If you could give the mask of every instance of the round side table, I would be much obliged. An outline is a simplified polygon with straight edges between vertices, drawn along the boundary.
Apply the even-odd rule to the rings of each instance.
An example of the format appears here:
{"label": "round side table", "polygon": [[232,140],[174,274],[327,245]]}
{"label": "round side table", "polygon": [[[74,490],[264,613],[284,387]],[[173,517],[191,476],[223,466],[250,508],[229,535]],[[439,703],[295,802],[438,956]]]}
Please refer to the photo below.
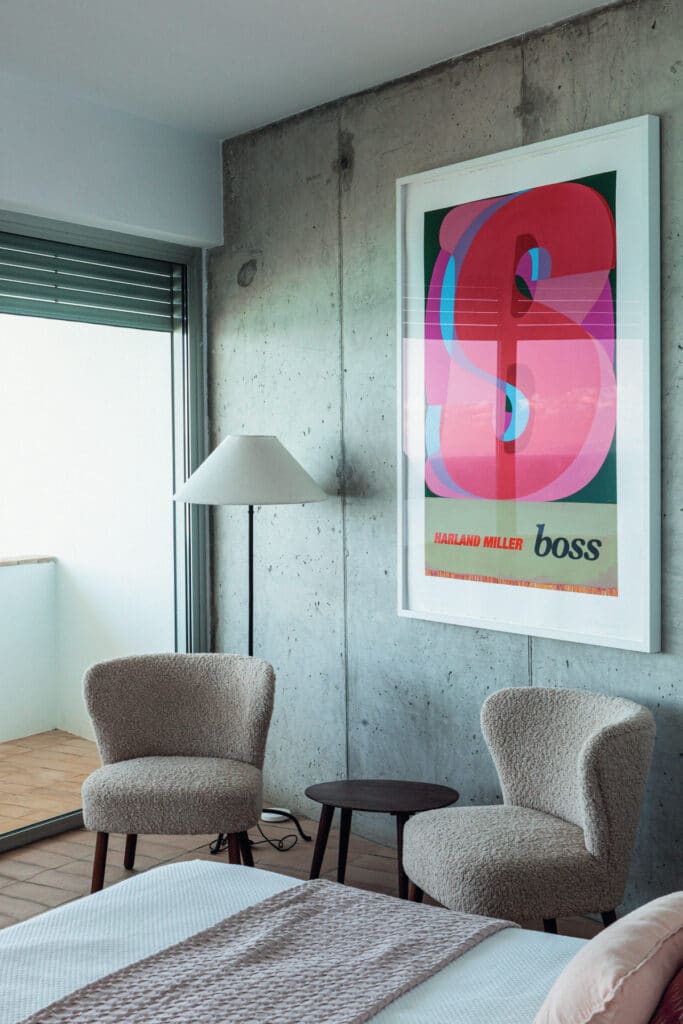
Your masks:
{"label": "round side table", "polygon": [[456,802],[459,797],[458,791],[446,786],[418,782],[387,780],[343,780],[312,785],[305,790],[306,796],[322,804],[322,808],[309,878],[314,879],[319,877],[334,812],[337,807],[341,809],[341,818],[337,876],[337,882],[344,883],[352,814],[354,810],[367,812],[388,813],[396,817],[399,897],[406,899],[408,895],[408,880],[402,865],[403,832],[405,823],[409,817],[416,813],[448,806]]}

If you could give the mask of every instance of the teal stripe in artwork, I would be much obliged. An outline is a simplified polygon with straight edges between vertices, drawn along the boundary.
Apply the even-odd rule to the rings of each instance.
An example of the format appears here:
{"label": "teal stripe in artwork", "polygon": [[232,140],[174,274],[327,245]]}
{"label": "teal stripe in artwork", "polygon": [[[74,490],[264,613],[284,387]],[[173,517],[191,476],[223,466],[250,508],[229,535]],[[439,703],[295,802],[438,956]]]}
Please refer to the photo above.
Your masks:
{"label": "teal stripe in artwork", "polygon": [[450,343],[454,338],[454,317],[456,274],[455,260],[452,255],[448,261],[444,274],[440,297],[440,323],[441,335],[450,354],[451,348]]}
{"label": "teal stripe in artwork", "polygon": [[425,429],[425,439],[426,451],[428,456],[432,455],[439,451],[440,445],[440,432],[441,406],[427,406],[426,412]]}
{"label": "teal stripe in artwork", "polygon": [[525,430],[529,420],[530,412],[529,402],[524,394],[512,384],[506,382],[504,386],[506,397],[511,407],[510,421],[501,437],[502,441],[509,442],[517,439]]}
{"label": "teal stripe in artwork", "polygon": [[539,251],[537,247],[535,247],[529,250],[529,254],[531,258],[531,275],[532,281],[538,281],[539,277]]}

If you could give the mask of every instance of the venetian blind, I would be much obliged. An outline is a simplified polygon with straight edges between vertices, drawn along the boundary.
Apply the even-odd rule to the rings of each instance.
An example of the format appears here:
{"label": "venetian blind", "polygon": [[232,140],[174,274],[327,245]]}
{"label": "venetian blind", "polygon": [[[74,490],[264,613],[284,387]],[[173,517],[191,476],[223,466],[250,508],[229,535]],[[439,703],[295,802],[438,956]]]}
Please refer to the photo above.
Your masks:
{"label": "venetian blind", "polygon": [[155,260],[0,232],[0,312],[158,331],[171,331],[181,303],[181,293],[178,287],[179,275],[173,264]]}

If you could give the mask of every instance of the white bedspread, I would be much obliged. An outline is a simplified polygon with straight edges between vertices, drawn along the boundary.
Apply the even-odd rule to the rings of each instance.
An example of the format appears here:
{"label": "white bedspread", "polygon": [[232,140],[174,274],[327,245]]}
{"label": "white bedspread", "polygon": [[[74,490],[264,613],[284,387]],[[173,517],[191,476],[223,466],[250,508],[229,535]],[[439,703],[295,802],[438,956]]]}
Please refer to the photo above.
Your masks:
{"label": "white bedspread", "polygon": [[[15,1024],[32,1013],[81,986],[208,927],[223,918],[274,893],[300,883],[296,880],[269,872],[203,861],[193,861],[160,867],[0,932],[0,1024]],[[394,1002],[374,1018],[374,1024],[530,1024],[552,982],[584,940],[507,928],[487,939],[432,978]],[[273,1018],[277,1018],[277,996],[275,992]]]}

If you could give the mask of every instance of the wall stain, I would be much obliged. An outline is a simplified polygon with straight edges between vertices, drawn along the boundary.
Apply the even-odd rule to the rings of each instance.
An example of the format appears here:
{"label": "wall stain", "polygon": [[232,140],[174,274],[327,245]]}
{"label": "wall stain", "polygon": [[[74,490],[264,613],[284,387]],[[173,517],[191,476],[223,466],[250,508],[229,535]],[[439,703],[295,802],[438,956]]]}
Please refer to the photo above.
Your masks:
{"label": "wall stain", "polygon": [[338,155],[332,166],[334,173],[338,174],[342,189],[348,190],[352,184],[355,159],[355,153],[353,143],[353,134],[348,131],[342,130],[339,132]]}
{"label": "wall stain", "polygon": [[520,102],[513,110],[514,115],[521,120],[523,143],[527,144],[535,142],[542,138],[542,125],[552,120],[558,102],[552,91],[529,82],[526,72],[526,58],[524,45],[522,51],[522,74],[520,96]]}
{"label": "wall stain", "polygon": [[255,259],[251,259],[243,264],[240,268],[237,275],[237,282],[240,287],[249,287],[253,281],[257,271],[257,262]]}

